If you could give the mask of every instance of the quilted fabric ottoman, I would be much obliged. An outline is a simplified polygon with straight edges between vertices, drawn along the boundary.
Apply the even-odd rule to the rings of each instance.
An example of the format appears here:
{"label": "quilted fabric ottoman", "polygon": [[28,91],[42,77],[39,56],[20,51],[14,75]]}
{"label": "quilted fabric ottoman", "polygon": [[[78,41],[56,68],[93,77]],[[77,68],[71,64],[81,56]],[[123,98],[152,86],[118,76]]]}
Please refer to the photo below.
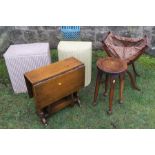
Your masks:
{"label": "quilted fabric ottoman", "polygon": [[7,67],[11,82],[13,89],[15,93],[22,93],[27,91],[27,90],[24,78],[24,73],[32,70],[37,68],[51,63],[51,59],[50,52],[49,43],[33,43],[31,44],[25,44],[11,45],[3,56],[4,56],[6,65]]}
{"label": "quilted fabric ottoman", "polygon": [[76,58],[85,64],[85,86],[88,86],[90,84],[91,80],[92,61],[92,42],[80,41],[60,41],[58,45],[58,54],[59,60],[60,60],[70,57],[74,57]]}

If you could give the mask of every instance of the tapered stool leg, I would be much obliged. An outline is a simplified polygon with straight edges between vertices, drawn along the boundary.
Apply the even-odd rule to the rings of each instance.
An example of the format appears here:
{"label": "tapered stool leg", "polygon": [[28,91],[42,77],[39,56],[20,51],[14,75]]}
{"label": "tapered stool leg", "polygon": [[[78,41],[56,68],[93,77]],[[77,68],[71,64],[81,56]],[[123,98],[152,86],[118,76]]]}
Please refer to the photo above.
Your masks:
{"label": "tapered stool leg", "polygon": [[131,83],[132,87],[137,90],[139,91],[141,90],[137,87],[135,79],[132,74],[131,74],[129,70],[126,71],[129,76]]}
{"label": "tapered stool leg", "polygon": [[109,75],[107,74],[106,74],[105,85],[105,90],[103,94],[105,96],[109,95],[107,94],[108,88],[109,79]]}
{"label": "tapered stool leg", "polygon": [[138,76],[140,76],[137,72],[135,68],[135,66],[133,62],[132,65],[135,77]]}
{"label": "tapered stool leg", "polygon": [[114,94],[115,82],[116,82],[114,76],[111,75],[110,78],[110,88],[109,101],[109,109],[108,114],[112,114],[112,103]]}
{"label": "tapered stool leg", "polygon": [[119,102],[120,104],[123,103],[124,98],[123,97],[124,81],[125,81],[125,73],[124,72],[120,74],[119,77],[120,88],[119,89]]}
{"label": "tapered stool leg", "polygon": [[94,97],[93,104],[94,105],[96,105],[96,102],[98,94],[100,83],[102,76],[102,70],[101,72],[98,68],[97,75],[95,89]]}

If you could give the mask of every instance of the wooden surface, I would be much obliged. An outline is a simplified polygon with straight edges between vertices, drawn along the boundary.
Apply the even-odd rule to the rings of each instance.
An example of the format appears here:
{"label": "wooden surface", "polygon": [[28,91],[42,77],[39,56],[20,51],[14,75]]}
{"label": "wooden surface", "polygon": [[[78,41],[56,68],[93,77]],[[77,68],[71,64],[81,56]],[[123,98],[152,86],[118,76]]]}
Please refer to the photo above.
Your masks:
{"label": "wooden surface", "polygon": [[74,102],[79,102],[78,95],[74,95],[83,87],[84,87],[85,75],[85,68],[83,63],[82,63],[78,60],[74,58],[69,58],[62,61],[39,68],[30,72],[25,73],[25,75],[24,75],[28,91],[30,97],[34,97],[36,106],[36,110],[40,117],[42,122],[45,124],[47,123],[46,117],[44,116],[48,114],[43,111],[48,108],[48,112],[51,113],[58,111],[64,108],[69,105],[74,105]]}
{"label": "wooden surface", "polygon": [[35,98],[37,103],[37,107],[40,109],[45,107],[50,104],[48,103],[52,103],[56,101],[57,101],[65,96],[69,96],[68,95],[77,91],[84,86],[84,68],[83,66],[80,68],[73,69],[60,75],[55,78],[51,78],[35,85],[34,86],[34,90]]}
{"label": "wooden surface", "polygon": [[47,114],[52,114],[59,111],[60,110],[64,108],[73,104],[74,104],[73,100],[71,96],[72,95],[65,97],[59,100],[52,104],[48,107],[48,111],[49,113]]}
{"label": "wooden surface", "polygon": [[[147,36],[145,35],[146,42],[146,46],[140,51],[136,54],[132,56],[131,56],[127,59],[124,60],[127,62],[127,65],[132,65],[133,71],[134,74],[130,73],[132,72],[128,70],[127,72],[129,76],[131,83],[132,87],[137,90],[140,91],[140,90],[137,85],[136,82],[136,76],[139,76],[139,74],[137,74],[134,64],[135,61],[148,49]],[[106,40],[110,33],[109,31],[106,36],[106,38],[105,36],[102,42],[104,51],[106,52],[109,57],[116,57],[111,51],[107,45],[105,44],[105,40]]]}
{"label": "wooden surface", "polygon": [[83,64],[78,60],[72,57],[70,57],[70,58],[47,65],[48,66],[41,67],[32,71],[25,73],[25,75],[29,81],[33,84],[35,84],[45,80],[54,77],[52,76],[56,76],[72,69],[80,66],[83,66]]}
{"label": "wooden surface", "polygon": [[127,71],[127,63],[124,61],[123,60],[111,57],[106,57],[108,58],[100,58],[97,62],[97,67],[101,70],[107,73],[120,73],[125,71],[126,69]]}

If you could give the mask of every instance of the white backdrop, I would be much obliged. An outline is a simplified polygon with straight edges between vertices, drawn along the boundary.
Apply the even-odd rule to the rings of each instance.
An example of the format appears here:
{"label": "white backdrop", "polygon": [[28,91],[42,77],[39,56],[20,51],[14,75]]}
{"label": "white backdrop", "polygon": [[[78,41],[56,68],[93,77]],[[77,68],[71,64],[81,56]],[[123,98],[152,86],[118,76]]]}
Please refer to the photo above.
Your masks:
{"label": "white backdrop", "polygon": [[[0,2],[0,26],[52,26],[63,25],[96,26],[154,26],[155,22],[154,18],[155,12],[154,0],[149,0],[145,1],[139,0],[110,0],[106,1],[102,0],[2,0]],[[88,130],[83,130],[0,130],[0,154],[4,155],[8,154],[23,155],[48,155],[46,154],[54,155],[58,154],[63,155],[63,154],[72,155],[93,155],[91,154],[100,155],[107,155],[111,154],[128,155],[135,154],[139,155],[147,154],[149,155],[154,154],[155,136],[155,130],[104,130],[106,129],[98,130]]]}

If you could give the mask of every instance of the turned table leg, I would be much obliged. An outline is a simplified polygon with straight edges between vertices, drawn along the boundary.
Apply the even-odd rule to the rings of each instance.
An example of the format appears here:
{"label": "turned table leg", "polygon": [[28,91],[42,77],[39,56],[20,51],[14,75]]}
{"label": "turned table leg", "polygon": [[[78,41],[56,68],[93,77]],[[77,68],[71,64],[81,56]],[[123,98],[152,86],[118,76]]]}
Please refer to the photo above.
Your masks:
{"label": "turned table leg", "polygon": [[116,80],[115,82],[115,78],[112,74],[110,77],[110,88],[109,101],[109,109],[108,114],[112,114],[112,103],[114,94],[115,84]]}
{"label": "turned table leg", "polygon": [[125,77],[125,72],[124,72],[120,74],[119,77],[119,82],[120,86],[119,91],[119,103],[123,103],[123,99],[124,101],[123,96],[124,83]]}
{"label": "turned table leg", "polygon": [[102,70],[101,72],[98,68],[97,75],[95,89],[94,97],[93,104],[94,105],[96,105],[96,102],[98,94],[100,83],[102,76]]}
{"label": "turned table leg", "polygon": [[107,74],[106,74],[105,85],[105,90],[103,94],[105,96],[109,95],[107,94],[108,88],[109,79],[109,75]]}
{"label": "turned table leg", "polygon": [[75,97],[75,101],[79,106],[80,107],[81,107],[81,103],[79,97],[78,92],[74,92],[76,93],[73,93],[74,99]]}

